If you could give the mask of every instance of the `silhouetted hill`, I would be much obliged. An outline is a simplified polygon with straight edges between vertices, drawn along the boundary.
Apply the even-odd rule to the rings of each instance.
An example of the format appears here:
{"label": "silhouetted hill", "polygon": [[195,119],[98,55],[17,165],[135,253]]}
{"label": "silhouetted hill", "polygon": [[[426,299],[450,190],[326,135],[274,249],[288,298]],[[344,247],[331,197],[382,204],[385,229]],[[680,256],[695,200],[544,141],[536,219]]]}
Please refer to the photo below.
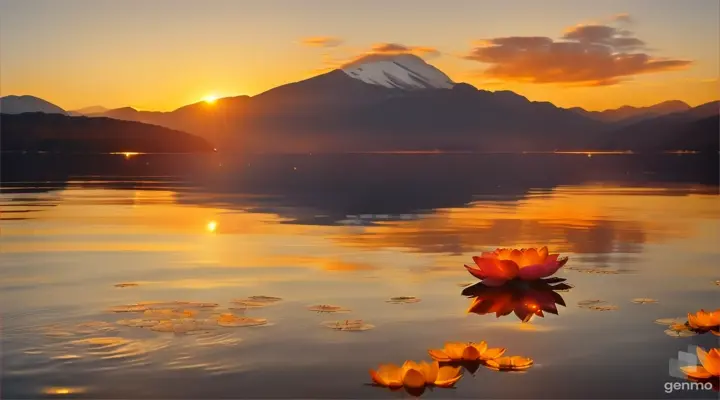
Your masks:
{"label": "silhouetted hill", "polygon": [[13,114],[0,114],[0,150],[5,151],[43,151],[67,153],[145,152],[156,153],[208,152],[213,150],[212,145],[204,139],[187,133],[158,126],[129,121],[124,121],[106,118],[73,117],[55,114],[33,113]]}
{"label": "silhouetted hill", "polygon": [[67,112],[58,106],[38,97],[27,95],[18,96],[14,95],[0,97],[0,113],[7,114],[33,113],[38,112],[54,114],[67,114]]}
{"label": "silhouetted hill", "polygon": [[601,121],[614,123],[621,122],[628,125],[635,122],[663,115],[679,112],[686,111],[692,108],[687,104],[678,100],[667,101],[647,107],[639,107],[625,106],[615,109],[610,109],[603,111],[588,111],[580,107],[576,107],[568,109],[581,115]]}
{"label": "silhouetted hill", "polygon": [[549,150],[583,147],[591,136],[603,127],[602,123],[556,107],[549,103],[536,103],[510,92],[495,93],[477,89],[467,84],[457,84],[451,89],[429,89],[409,91],[364,83],[339,69],[307,80],[277,87],[254,97],[240,97],[221,99],[211,105],[203,102],[184,107],[169,113],[141,112],[129,109],[113,110],[104,115],[112,117],[146,122],[187,131],[207,138],[225,149],[272,152],[426,150],[469,150],[492,151]]}
{"label": "silhouetted hill", "polygon": [[607,149],[620,150],[649,151],[675,151],[682,150],[708,152],[717,152],[720,145],[719,133],[720,127],[720,120],[718,108],[718,102],[712,102],[691,109],[684,112],[670,114],[638,122],[606,134],[600,147]]}

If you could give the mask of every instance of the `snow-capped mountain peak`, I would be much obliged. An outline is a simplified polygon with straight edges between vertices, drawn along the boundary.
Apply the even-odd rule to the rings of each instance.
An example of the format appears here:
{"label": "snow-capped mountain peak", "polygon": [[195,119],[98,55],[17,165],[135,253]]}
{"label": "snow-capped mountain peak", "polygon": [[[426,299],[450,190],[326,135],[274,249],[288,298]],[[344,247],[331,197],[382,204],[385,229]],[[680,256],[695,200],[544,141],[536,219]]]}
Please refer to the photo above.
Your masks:
{"label": "snow-capped mountain peak", "polygon": [[451,89],[455,83],[445,74],[419,57],[410,54],[390,55],[382,55],[378,54],[365,56],[352,63],[346,65],[341,69],[349,76],[369,84],[406,90],[429,89]]}

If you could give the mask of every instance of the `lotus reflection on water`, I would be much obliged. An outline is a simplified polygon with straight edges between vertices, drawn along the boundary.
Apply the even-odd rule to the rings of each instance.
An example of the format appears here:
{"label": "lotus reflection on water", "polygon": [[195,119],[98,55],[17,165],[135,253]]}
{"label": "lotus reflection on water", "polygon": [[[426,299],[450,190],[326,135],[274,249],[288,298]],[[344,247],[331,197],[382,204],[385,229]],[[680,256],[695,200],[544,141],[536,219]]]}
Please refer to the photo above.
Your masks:
{"label": "lotus reflection on water", "polygon": [[462,290],[462,294],[472,298],[472,303],[466,312],[480,315],[495,314],[497,318],[513,313],[523,322],[529,322],[533,316],[544,317],[545,312],[557,315],[558,311],[557,305],[566,306],[564,299],[558,292],[572,289],[571,285],[565,283],[563,278],[551,278],[542,280],[530,281],[512,281],[505,285],[497,287],[486,285],[484,281]]}
{"label": "lotus reflection on water", "polygon": [[481,280],[487,286],[500,286],[509,281],[515,280],[532,281],[552,276],[568,261],[567,257],[559,258],[559,254],[549,254],[547,247],[538,248],[516,249],[499,248],[491,252],[484,252],[479,256],[473,256],[474,266],[464,265],[469,273]]}

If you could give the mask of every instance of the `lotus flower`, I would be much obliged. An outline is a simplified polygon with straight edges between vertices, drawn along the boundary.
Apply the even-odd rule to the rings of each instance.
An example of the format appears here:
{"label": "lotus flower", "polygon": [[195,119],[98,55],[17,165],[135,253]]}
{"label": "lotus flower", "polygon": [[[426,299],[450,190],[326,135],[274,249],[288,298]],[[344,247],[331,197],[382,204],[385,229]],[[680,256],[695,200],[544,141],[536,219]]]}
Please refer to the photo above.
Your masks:
{"label": "lotus flower", "polygon": [[547,246],[539,249],[533,248],[519,250],[515,249],[497,249],[492,252],[483,252],[480,257],[473,257],[476,266],[464,266],[472,275],[482,280],[486,286],[502,286],[505,282],[515,279],[530,281],[548,277],[552,275],[568,261],[567,257],[559,258],[559,254],[548,254]]}
{"label": "lotus flower", "polygon": [[442,362],[456,363],[467,362],[480,362],[494,359],[499,357],[505,353],[506,348],[488,348],[487,344],[484,340],[479,343],[446,342],[443,349],[432,349],[428,351],[431,357],[437,361]]}
{"label": "lotus flower", "polygon": [[689,319],[687,323],[692,330],[703,332],[711,331],[714,334],[720,336],[720,309],[711,312],[707,312],[702,309],[694,314],[688,313],[687,319]]}
{"label": "lotus flower", "polygon": [[569,289],[573,287],[564,283],[552,286],[548,283],[557,283],[565,280],[553,277],[552,279],[527,282],[514,282],[498,287],[490,287],[481,282],[463,290],[462,294],[474,298],[467,312],[482,315],[494,313],[498,318],[513,313],[523,322],[529,322],[533,316],[544,317],[544,313],[558,314],[557,305],[565,306],[564,298],[556,291]]}
{"label": "lotus flower", "polygon": [[692,379],[701,380],[720,379],[720,351],[717,347],[712,349],[708,352],[705,352],[702,348],[697,347],[697,355],[701,366],[686,366],[681,368],[682,372]]}
{"label": "lotus flower", "polygon": [[423,390],[427,386],[433,386],[445,388],[453,386],[462,376],[460,367],[448,366],[440,366],[438,362],[434,361],[429,363],[424,361],[421,362],[407,361],[401,367],[391,364],[380,365],[377,370],[370,370],[370,376],[375,384],[393,389],[397,389],[403,387],[412,391]]}

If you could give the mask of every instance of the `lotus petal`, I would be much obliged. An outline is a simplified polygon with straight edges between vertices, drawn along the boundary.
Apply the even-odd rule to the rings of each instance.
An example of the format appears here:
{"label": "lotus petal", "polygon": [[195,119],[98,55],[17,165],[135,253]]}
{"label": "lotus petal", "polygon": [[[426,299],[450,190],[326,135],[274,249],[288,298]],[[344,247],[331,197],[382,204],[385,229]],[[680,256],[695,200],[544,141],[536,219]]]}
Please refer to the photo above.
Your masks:
{"label": "lotus petal", "polygon": [[405,387],[414,389],[421,388],[425,387],[425,378],[421,371],[413,368],[403,369],[403,373],[402,382]]}
{"label": "lotus petal", "polygon": [[708,353],[699,347],[697,347],[696,353],[701,364],[707,372],[714,376],[720,376],[720,352],[716,349],[711,349]]}
{"label": "lotus petal", "polygon": [[513,356],[509,357],[500,357],[493,360],[487,360],[486,365],[493,369],[499,370],[516,371],[525,370],[531,367],[533,363],[532,359],[520,356]]}
{"label": "lotus petal", "polygon": [[712,374],[707,371],[706,369],[701,366],[684,366],[680,368],[682,372],[691,378],[700,379],[707,379],[712,377]]}
{"label": "lotus petal", "polygon": [[461,367],[445,365],[438,368],[438,372],[436,381],[434,382],[435,386],[446,388],[451,387],[462,377],[461,371]]}
{"label": "lotus petal", "polygon": [[535,280],[540,279],[544,277],[552,275],[555,271],[552,270],[557,264],[550,263],[546,264],[540,264],[530,265],[520,268],[518,275],[521,279],[526,280]]}
{"label": "lotus petal", "polygon": [[375,383],[379,385],[393,388],[394,387],[402,387],[402,381],[401,368],[393,364],[386,364],[378,367],[377,371],[370,369],[370,374],[372,379]]}
{"label": "lotus petal", "polygon": [[449,356],[442,350],[435,349],[431,349],[427,351],[429,354],[434,360],[446,362],[452,360],[450,356]]}
{"label": "lotus petal", "polygon": [[488,348],[485,352],[481,354],[480,359],[485,361],[495,359],[502,356],[505,353],[506,349],[504,348]]}

